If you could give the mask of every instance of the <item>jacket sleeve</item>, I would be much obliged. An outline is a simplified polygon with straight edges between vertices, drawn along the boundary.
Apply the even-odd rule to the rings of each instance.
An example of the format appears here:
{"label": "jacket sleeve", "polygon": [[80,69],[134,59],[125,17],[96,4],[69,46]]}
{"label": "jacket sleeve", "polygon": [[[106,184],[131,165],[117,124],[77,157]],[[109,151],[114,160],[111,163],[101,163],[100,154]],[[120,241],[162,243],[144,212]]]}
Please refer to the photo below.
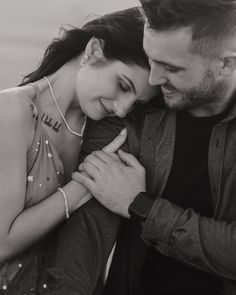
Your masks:
{"label": "jacket sleeve", "polygon": [[[115,241],[121,218],[107,210],[94,199],[92,199],[72,214],[71,218],[61,226],[59,232],[54,254],[55,258],[52,265],[48,270],[49,275],[47,281],[48,291],[43,294],[51,295],[71,295],[76,294],[83,295],[96,294],[103,284],[103,276],[107,260]],[[122,123],[118,120],[110,118],[99,122],[89,122],[81,152],[81,161],[88,154],[95,150],[100,149],[114,138],[123,127]]]}
{"label": "jacket sleeve", "polygon": [[184,209],[164,199],[158,198],[154,204],[148,217],[143,227],[142,236],[145,242],[154,247],[163,254],[177,259],[182,262],[196,267],[209,272],[226,279],[236,281],[236,221],[229,222],[203,217],[196,213],[191,209]]}

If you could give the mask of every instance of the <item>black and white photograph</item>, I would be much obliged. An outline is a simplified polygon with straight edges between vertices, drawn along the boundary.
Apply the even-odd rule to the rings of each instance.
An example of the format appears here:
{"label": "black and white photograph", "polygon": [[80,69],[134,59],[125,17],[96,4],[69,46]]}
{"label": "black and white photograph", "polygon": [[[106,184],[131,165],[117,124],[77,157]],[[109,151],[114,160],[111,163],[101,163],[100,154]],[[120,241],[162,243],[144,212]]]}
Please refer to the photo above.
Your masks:
{"label": "black and white photograph", "polygon": [[236,295],[236,0],[230,0],[31,0],[1,0],[0,8],[0,295]]}

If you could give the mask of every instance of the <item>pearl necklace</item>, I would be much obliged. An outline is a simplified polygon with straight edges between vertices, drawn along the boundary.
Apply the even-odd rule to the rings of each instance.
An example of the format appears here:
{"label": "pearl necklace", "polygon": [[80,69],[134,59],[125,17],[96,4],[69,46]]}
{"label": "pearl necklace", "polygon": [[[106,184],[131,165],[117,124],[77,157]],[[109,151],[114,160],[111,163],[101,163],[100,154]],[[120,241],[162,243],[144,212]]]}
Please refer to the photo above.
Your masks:
{"label": "pearl necklace", "polygon": [[55,97],[55,95],[51,84],[49,80],[46,76],[42,77],[46,80],[50,90],[52,96],[56,106],[64,122],[66,127],[70,133],[79,137],[82,137],[84,132],[84,130],[86,126],[87,117],[85,114],[85,117],[81,131],[81,133],[79,133],[71,129],[64,116],[59,106]]}

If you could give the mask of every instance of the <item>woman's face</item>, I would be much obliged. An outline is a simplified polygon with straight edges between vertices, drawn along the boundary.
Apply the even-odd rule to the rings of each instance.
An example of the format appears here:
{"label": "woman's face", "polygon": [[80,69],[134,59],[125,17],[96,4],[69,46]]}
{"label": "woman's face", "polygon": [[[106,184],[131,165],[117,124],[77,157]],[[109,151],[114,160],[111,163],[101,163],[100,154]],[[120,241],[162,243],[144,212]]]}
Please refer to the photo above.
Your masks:
{"label": "woman's face", "polygon": [[157,88],[149,85],[148,82],[149,74],[149,70],[136,65],[128,65],[120,61],[104,61],[100,63],[90,64],[89,63],[79,69],[76,80],[76,94],[79,100],[80,106],[83,112],[89,117],[94,120],[99,120],[105,117],[112,116],[124,117],[130,111],[136,102],[141,102],[143,103],[149,101],[157,92]]}

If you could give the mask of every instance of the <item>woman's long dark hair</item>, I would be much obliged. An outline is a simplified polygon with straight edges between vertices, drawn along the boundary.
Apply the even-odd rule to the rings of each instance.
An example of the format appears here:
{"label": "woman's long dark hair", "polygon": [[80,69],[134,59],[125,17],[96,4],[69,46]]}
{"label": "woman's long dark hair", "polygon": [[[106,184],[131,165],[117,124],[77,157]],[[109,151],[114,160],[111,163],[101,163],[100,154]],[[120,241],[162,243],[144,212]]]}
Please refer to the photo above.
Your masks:
{"label": "woman's long dark hair", "polygon": [[144,18],[138,7],[134,7],[129,9],[124,10],[105,15],[99,18],[97,18],[85,24],[81,29],[73,27],[69,29],[63,28],[61,36],[53,41],[47,48],[41,63],[37,69],[24,77],[23,81],[20,86],[39,80],[44,76],[51,75],[67,62],[75,58],[84,51],[88,42],[93,36],[104,41],[104,49],[103,47],[104,56],[109,60],[118,60],[130,64],[136,64],[143,67],[149,67],[148,60],[142,45],[143,38]]}

